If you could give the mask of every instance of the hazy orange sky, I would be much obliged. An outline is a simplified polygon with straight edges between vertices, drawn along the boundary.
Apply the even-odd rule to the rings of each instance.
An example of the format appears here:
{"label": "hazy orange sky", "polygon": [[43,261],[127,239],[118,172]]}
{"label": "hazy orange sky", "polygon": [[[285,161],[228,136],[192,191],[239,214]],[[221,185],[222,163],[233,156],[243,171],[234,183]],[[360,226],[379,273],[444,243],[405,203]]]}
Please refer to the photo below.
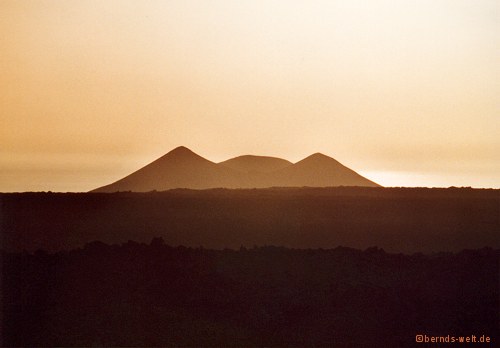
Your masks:
{"label": "hazy orange sky", "polygon": [[500,2],[496,0],[347,1],[186,1],[19,1],[1,0],[0,13],[0,191],[85,191],[115,181],[182,144],[210,160],[219,161],[242,154],[271,155],[296,161],[312,153],[321,151],[384,186],[446,186],[500,187]]}

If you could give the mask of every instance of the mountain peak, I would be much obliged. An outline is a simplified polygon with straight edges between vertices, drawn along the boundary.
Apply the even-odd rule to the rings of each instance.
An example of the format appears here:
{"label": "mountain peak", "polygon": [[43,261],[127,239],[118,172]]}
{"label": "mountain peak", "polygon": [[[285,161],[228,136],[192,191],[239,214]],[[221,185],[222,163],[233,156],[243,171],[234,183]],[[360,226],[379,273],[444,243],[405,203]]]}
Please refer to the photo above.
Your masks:
{"label": "mountain peak", "polygon": [[309,156],[311,158],[332,158],[319,152],[317,152]]}
{"label": "mountain peak", "polygon": [[182,160],[197,159],[201,159],[203,158],[188,148],[184,146],[178,146],[163,156],[161,159],[169,159]]}
{"label": "mountain peak", "polygon": [[316,162],[333,161],[338,162],[333,158],[318,152],[307,157],[300,161],[301,162]]}
{"label": "mountain peak", "polygon": [[242,155],[225,161],[220,163],[220,165],[241,171],[246,172],[270,172],[287,167],[288,166],[293,164],[286,160],[280,158],[267,156],[246,155]]}
{"label": "mountain peak", "polygon": [[184,146],[178,146],[166,154],[194,154],[194,152],[188,148]]}

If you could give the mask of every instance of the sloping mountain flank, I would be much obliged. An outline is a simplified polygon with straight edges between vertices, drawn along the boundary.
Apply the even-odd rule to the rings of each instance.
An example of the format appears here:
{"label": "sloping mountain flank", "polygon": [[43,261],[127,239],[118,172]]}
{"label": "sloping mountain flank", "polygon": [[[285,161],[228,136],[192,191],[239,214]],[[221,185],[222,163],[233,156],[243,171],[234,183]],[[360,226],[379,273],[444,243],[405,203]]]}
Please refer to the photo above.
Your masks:
{"label": "sloping mountain flank", "polygon": [[160,191],[177,188],[201,189],[218,188],[261,188],[277,186],[282,187],[300,187],[305,186],[316,187],[339,186],[370,186],[374,187],[379,185],[363,177],[332,158],[318,153],[310,156],[294,164],[286,160],[273,157],[244,155],[217,164],[202,157],[185,147],[180,146],[135,172],[111,184],[93,190],[93,192],[116,192],[123,191],[146,192],[155,190]]}

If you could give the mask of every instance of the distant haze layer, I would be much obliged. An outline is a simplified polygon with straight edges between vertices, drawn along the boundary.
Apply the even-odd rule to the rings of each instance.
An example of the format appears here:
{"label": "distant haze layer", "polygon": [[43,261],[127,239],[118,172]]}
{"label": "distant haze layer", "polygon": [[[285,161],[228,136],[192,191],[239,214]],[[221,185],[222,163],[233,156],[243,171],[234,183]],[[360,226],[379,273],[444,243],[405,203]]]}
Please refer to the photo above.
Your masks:
{"label": "distant haze layer", "polygon": [[159,1],[108,0],[71,1],[53,0],[27,1],[0,0],[0,84],[0,191],[87,191],[130,173],[180,144],[199,150],[202,156],[216,162],[242,154],[257,154],[297,161],[316,151],[325,153],[384,186],[446,186],[500,187],[500,83],[500,2],[496,0],[401,0],[397,1],[323,0]]}

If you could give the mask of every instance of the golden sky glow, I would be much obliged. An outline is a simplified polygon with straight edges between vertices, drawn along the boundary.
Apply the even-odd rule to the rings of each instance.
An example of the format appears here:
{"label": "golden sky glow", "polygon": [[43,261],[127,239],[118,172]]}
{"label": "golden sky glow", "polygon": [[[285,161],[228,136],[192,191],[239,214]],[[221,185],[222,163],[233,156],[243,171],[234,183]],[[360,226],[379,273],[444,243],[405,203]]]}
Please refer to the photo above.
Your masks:
{"label": "golden sky glow", "polygon": [[50,190],[55,191],[85,191],[115,181],[182,144],[210,160],[221,161],[240,154],[272,155],[295,161],[312,153],[321,151],[384,186],[449,186],[500,187],[500,2],[495,0],[347,1],[125,1],[0,1],[0,9],[0,185],[0,191]]}

